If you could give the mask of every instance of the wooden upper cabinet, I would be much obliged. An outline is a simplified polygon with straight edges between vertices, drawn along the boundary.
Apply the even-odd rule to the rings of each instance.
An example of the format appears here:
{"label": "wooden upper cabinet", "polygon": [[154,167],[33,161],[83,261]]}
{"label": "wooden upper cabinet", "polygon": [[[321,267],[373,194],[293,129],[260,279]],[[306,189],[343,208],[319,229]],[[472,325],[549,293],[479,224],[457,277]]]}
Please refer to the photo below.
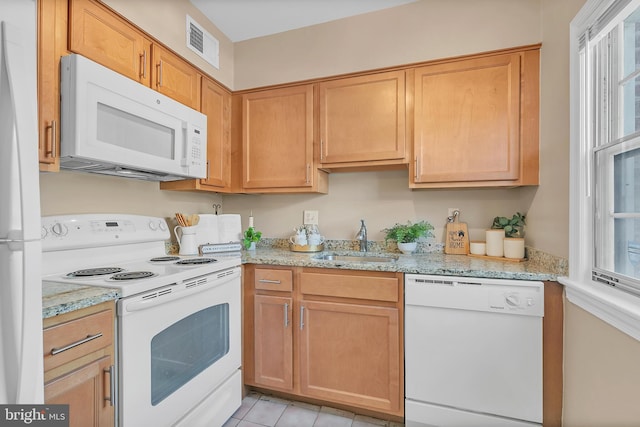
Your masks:
{"label": "wooden upper cabinet", "polygon": [[405,71],[401,70],[327,81],[319,84],[320,159],[323,167],[335,168],[371,165],[406,164],[405,135]]}
{"label": "wooden upper cabinet", "polygon": [[152,45],[152,87],[162,93],[194,109],[199,110],[200,106],[201,74],[186,61],[168,50],[156,44]]}
{"label": "wooden upper cabinet", "polygon": [[59,171],[60,111],[60,56],[67,54],[67,0],[38,0],[38,63],[37,67],[38,85],[38,118],[39,152],[40,169],[44,171]]}
{"label": "wooden upper cabinet", "polygon": [[70,24],[69,29],[69,49],[73,52],[83,55],[123,75],[149,86],[150,80],[151,41],[141,32],[114,13],[98,2],[93,0],[69,0],[69,7]]}
{"label": "wooden upper cabinet", "polygon": [[243,189],[248,192],[310,192],[315,191],[326,192],[326,175],[318,171],[314,161],[314,85],[309,84],[244,94],[242,99],[243,125]]}
{"label": "wooden upper cabinet", "polygon": [[211,80],[203,77],[202,82],[201,112],[207,116],[207,155],[208,159],[207,176],[203,183],[214,187],[227,188],[231,186],[231,135],[230,131],[231,121],[231,94],[225,89]]}
{"label": "wooden upper cabinet", "polygon": [[414,161],[410,169],[411,187],[458,187],[530,185],[538,183],[538,130],[539,50],[508,53],[429,65],[411,70],[414,74]]}

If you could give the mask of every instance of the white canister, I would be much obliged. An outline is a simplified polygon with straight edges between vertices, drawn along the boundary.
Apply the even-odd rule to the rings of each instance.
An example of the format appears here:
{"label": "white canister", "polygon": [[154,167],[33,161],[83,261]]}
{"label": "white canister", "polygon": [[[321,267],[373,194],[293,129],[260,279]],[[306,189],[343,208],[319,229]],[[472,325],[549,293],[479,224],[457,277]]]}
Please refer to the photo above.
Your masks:
{"label": "white canister", "polygon": [[470,253],[476,255],[485,255],[486,253],[486,243],[483,241],[471,241],[470,244]]}
{"label": "white canister", "polygon": [[489,256],[502,257],[504,254],[504,247],[503,242],[505,238],[505,234],[504,229],[487,229],[486,232],[486,254]]}
{"label": "white canister", "polygon": [[524,258],[525,254],[525,249],[524,238],[505,238],[503,243],[504,247],[504,254],[505,258],[516,259],[520,259]]}

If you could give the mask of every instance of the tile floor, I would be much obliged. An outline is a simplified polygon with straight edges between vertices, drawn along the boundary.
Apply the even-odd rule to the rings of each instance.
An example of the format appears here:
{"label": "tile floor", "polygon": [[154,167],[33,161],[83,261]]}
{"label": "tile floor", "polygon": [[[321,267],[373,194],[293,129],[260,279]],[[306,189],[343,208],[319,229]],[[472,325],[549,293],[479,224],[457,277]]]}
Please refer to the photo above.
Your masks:
{"label": "tile floor", "polygon": [[243,400],[242,405],[230,419],[222,427],[356,427],[402,427],[403,424],[372,418],[333,408],[286,400],[262,394],[251,392]]}

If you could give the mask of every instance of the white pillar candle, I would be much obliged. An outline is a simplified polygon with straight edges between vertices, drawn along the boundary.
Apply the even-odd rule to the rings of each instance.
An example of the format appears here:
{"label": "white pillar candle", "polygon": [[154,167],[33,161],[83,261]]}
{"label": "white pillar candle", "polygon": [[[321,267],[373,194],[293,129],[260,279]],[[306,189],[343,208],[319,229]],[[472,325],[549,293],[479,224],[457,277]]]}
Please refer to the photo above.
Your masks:
{"label": "white pillar candle", "polygon": [[512,259],[522,259],[525,255],[525,251],[524,238],[504,238],[504,257]]}
{"label": "white pillar candle", "polygon": [[491,256],[502,257],[504,254],[504,247],[503,243],[505,236],[504,229],[487,229],[486,232],[486,255]]}
{"label": "white pillar candle", "polygon": [[253,218],[252,213],[250,213],[249,220],[249,227],[254,227],[254,216]]}
{"label": "white pillar candle", "polygon": [[471,254],[480,255],[485,255],[486,251],[486,246],[485,242],[479,241],[471,241],[470,244],[470,252]]}

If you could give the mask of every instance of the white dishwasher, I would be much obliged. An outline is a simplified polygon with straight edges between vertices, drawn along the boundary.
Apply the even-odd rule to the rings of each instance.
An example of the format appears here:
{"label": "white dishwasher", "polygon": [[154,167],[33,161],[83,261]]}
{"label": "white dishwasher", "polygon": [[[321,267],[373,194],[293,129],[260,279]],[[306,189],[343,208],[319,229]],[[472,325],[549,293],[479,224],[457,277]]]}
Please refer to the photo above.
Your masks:
{"label": "white dishwasher", "polygon": [[540,426],[542,422],[542,319],[544,312],[544,288],[542,282],[406,274],[405,279],[405,422],[407,427],[429,426],[458,427]]}

